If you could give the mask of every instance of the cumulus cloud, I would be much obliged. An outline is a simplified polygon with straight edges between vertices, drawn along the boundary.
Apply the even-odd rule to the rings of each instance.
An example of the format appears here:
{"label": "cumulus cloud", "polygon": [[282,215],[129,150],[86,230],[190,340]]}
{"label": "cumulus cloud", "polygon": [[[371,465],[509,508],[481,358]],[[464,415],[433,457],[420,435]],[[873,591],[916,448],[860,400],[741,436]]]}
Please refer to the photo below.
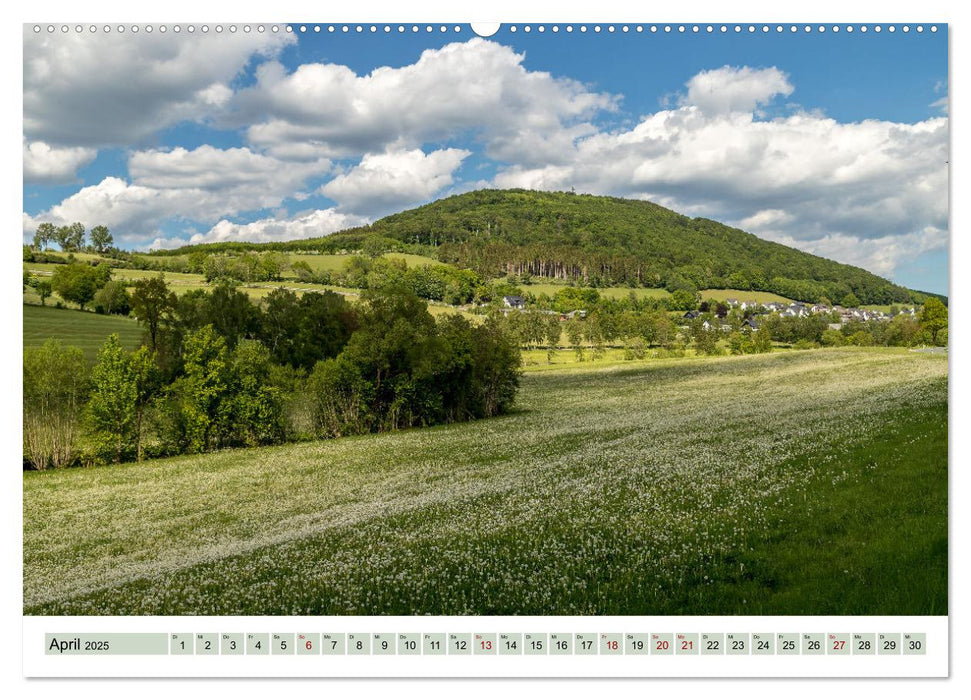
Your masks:
{"label": "cumulus cloud", "polygon": [[775,226],[790,224],[794,218],[782,209],[764,209],[756,212],[750,216],[746,217],[739,222],[740,227],[748,231],[761,230],[768,230]]}
{"label": "cumulus cloud", "polygon": [[497,43],[477,38],[424,51],[416,63],[397,68],[381,67],[362,77],[344,65],[315,63],[302,65],[290,74],[279,62],[267,61],[256,70],[256,84],[240,92],[234,100],[226,124],[249,125],[246,133],[251,144],[271,150],[291,148],[293,144],[311,144],[334,158],[382,151],[396,143],[415,148],[424,142],[444,140],[469,129],[485,140],[489,156],[521,162],[535,152],[536,162],[548,160],[573,135],[593,131],[585,121],[602,110],[614,110],[618,97],[593,92],[580,82],[523,67],[524,55]]}
{"label": "cumulus cloud", "polygon": [[241,224],[222,219],[207,232],[196,234],[187,239],[157,237],[151,244],[151,248],[173,248],[189,244],[234,241],[266,242],[292,240],[323,236],[344,229],[365,224],[370,221],[366,218],[340,212],[332,208],[321,210],[317,210],[292,218],[269,218]]}
{"label": "cumulus cloud", "polygon": [[24,216],[24,232],[29,235],[41,221],[49,221],[58,226],[79,220],[89,226],[104,224],[113,230],[117,242],[139,246],[156,236],[159,228],[165,221],[178,220],[212,223],[223,217],[278,206],[286,198],[297,192],[308,179],[327,172],[331,166],[328,160],[286,162],[242,148],[219,149],[206,145],[193,150],[183,149],[137,151],[131,154],[129,160],[130,182],[118,177],[109,177],[94,185],[85,187],[51,208],[34,216]]}
{"label": "cumulus cloud", "polygon": [[830,234],[817,239],[797,240],[788,235],[771,232],[762,235],[777,242],[804,250],[813,254],[861,267],[886,277],[892,276],[899,265],[924,253],[946,247],[948,242],[948,231],[933,227],[927,227],[911,233],[870,238],[840,234]]}
{"label": "cumulus cloud", "polygon": [[143,246],[146,240],[157,235],[159,227],[166,221],[178,220],[211,223],[225,216],[277,206],[304,184],[305,180],[326,171],[330,166],[328,161],[287,163],[243,149],[220,149],[204,146],[192,151],[180,148],[167,151],[154,150],[133,153],[128,164],[132,182],[116,177],[107,177],[97,184],[83,188],[56,205],[34,216],[24,216],[24,232],[30,234],[41,221],[49,221],[58,226],[79,220],[89,226],[103,224],[115,231],[115,239],[125,244]]}
{"label": "cumulus cloud", "polygon": [[159,130],[185,120],[199,121],[222,109],[234,94],[230,84],[255,56],[273,57],[285,44],[295,41],[294,35],[255,32],[212,35],[162,33],[33,33],[27,24],[24,28],[24,69],[23,86],[24,132],[29,139],[56,145],[93,147],[137,144]]}
{"label": "cumulus cloud", "polygon": [[24,138],[23,145],[23,174],[24,184],[59,184],[71,182],[75,180],[78,169],[93,161],[97,154],[95,149],[79,147],[55,148],[41,141],[28,142]]}
{"label": "cumulus cloud", "polygon": [[427,154],[419,149],[405,150],[392,150],[378,154],[366,154],[357,166],[333,179],[321,188],[321,193],[337,202],[341,210],[377,216],[428,200],[453,182],[453,174],[471,151],[451,148],[431,152]]}
{"label": "cumulus cloud", "polygon": [[163,190],[130,184],[121,178],[107,177],[97,184],[85,187],[48,210],[33,216],[25,214],[23,220],[24,232],[30,234],[42,222],[50,222],[61,226],[78,220],[89,228],[96,225],[106,225],[113,231],[115,240],[124,245],[138,246],[149,236],[153,235],[162,221],[175,217],[187,219],[204,219],[210,216],[216,199],[213,195],[200,190]]}
{"label": "cumulus cloud", "polygon": [[325,173],[331,168],[331,162],[327,159],[306,160],[299,163],[285,162],[273,157],[254,152],[247,148],[218,149],[207,144],[191,150],[180,147],[168,150],[148,150],[133,153],[129,159],[128,168],[134,184],[157,188],[199,189],[213,191],[232,191],[243,189],[245,195],[263,199],[278,199],[287,195],[302,184],[308,177]]}
{"label": "cumulus cloud", "polygon": [[709,114],[721,114],[733,112],[749,113],[779,95],[786,96],[790,95],[794,89],[790,83],[787,75],[775,67],[756,69],[745,66],[741,67],[724,66],[718,69],[702,71],[691,78],[686,84],[687,92],[680,102],[684,105],[692,105]]}

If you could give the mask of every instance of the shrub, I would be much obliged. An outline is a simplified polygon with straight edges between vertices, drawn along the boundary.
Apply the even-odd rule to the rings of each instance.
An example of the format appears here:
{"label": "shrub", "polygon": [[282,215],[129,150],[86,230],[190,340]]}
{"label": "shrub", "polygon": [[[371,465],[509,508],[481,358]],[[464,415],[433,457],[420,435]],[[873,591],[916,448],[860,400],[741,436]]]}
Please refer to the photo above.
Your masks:
{"label": "shrub", "polygon": [[373,387],[361,375],[359,368],[346,356],[320,361],[315,367],[308,381],[308,392],[311,397],[311,412],[314,432],[320,436],[333,437],[370,432],[372,420],[369,408],[373,399]]}
{"label": "shrub", "polygon": [[843,334],[839,331],[834,329],[828,329],[822,333],[821,341],[823,346],[830,347],[838,347],[844,345],[845,342]]}
{"label": "shrub", "polygon": [[221,437],[221,443],[227,445],[254,446],[278,443],[284,439],[283,408],[281,392],[270,384],[271,368],[269,351],[259,341],[245,340],[239,343],[232,355],[230,371],[230,389],[226,409],[229,416],[227,423],[227,434]]}
{"label": "shrub", "polygon": [[102,274],[92,266],[82,263],[71,263],[62,267],[58,267],[54,272],[51,279],[52,288],[64,299],[78,304],[82,310],[91,301],[102,282]]}
{"label": "shrub", "polygon": [[87,371],[82,352],[79,348],[64,346],[52,337],[41,348],[25,348],[23,359],[23,434],[25,455],[35,469],[58,468],[71,465],[77,457],[78,418],[87,390]]}
{"label": "shrub", "polygon": [[625,346],[624,356],[625,360],[644,359],[646,352],[646,345],[644,339],[640,337],[634,337],[629,340]]}
{"label": "shrub", "polygon": [[315,433],[328,437],[458,421],[497,415],[510,409],[518,388],[520,358],[519,345],[501,318],[490,318],[477,327],[455,314],[435,321],[428,313],[425,304],[410,291],[399,289],[388,291],[369,291],[361,326],[338,357],[317,363],[308,382]]}
{"label": "shrub", "polygon": [[99,352],[98,361],[92,372],[92,393],[87,408],[87,417],[95,440],[96,450],[102,458],[110,458],[118,464],[127,450],[134,442],[138,393],[137,378],[129,355],[121,345],[117,334],[112,334]]}
{"label": "shrub", "polygon": [[115,314],[127,316],[131,309],[131,301],[124,283],[120,281],[109,281],[99,290],[94,294],[93,301],[95,312],[103,314]]}
{"label": "shrub", "polygon": [[873,334],[869,332],[860,330],[854,333],[847,338],[847,344],[864,347],[872,346],[874,342]]}

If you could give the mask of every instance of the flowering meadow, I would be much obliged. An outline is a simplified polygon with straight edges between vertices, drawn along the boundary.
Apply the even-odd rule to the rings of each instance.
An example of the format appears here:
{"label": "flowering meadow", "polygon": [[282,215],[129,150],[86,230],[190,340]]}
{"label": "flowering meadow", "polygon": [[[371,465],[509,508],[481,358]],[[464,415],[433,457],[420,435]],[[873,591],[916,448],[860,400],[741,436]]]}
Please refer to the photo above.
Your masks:
{"label": "flowering meadow", "polygon": [[263,448],[235,450],[115,466],[24,473],[24,607],[27,614],[135,615],[474,614],[945,614],[947,610],[947,357],[898,349],[840,348],[753,356],[657,360],[526,373],[512,414],[468,423]]}

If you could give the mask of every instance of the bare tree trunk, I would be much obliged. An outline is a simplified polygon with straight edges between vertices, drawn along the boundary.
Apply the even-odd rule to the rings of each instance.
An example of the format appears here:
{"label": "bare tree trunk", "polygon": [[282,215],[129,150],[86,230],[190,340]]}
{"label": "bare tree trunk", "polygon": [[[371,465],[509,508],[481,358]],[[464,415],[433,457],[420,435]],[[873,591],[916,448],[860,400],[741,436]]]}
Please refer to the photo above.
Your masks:
{"label": "bare tree trunk", "polygon": [[137,462],[142,462],[142,422],[143,408],[140,404],[137,409],[136,439]]}

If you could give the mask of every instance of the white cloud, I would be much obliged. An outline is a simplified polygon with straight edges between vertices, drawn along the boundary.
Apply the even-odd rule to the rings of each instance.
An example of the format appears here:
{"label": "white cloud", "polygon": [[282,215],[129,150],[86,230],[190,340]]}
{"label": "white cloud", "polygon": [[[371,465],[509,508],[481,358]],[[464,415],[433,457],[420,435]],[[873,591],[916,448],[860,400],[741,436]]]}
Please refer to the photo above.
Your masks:
{"label": "white cloud", "polygon": [[193,218],[202,216],[213,203],[212,194],[197,190],[163,190],[130,184],[121,178],[107,177],[97,184],[85,187],[48,210],[34,216],[24,215],[23,225],[25,233],[32,233],[40,222],[48,221],[60,226],[76,221],[83,223],[89,229],[96,225],[106,225],[113,233],[116,241],[123,245],[140,245],[146,237],[154,234],[161,222],[174,216]]}
{"label": "white cloud", "polygon": [[927,252],[946,247],[948,240],[947,231],[934,227],[925,227],[924,229],[910,233],[872,238],[834,234],[811,240],[797,240],[787,235],[764,234],[766,238],[827,258],[862,267],[879,275],[887,277],[892,276],[900,264]]}
{"label": "white cloud", "polygon": [[29,25],[24,25],[24,132],[31,141],[42,140],[53,145],[89,147],[136,144],[163,128],[184,120],[199,121],[223,108],[233,93],[229,84],[255,56],[274,56],[285,44],[295,41],[293,35],[251,32],[212,34],[138,33],[33,33]]}
{"label": "white cloud", "polygon": [[419,149],[407,150],[392,150],[378,154],[366,154],[359,164],[346,173],[336,177],[321,188],[321,193],[337,202],[341,210],[377,216],[428,200],[453,182],[453,174],[470,152],[465,150],[451,148],[436,151],[426,154]]}
{"label": "white cloud", "polygon": [[770,229],[775,226],[791,223],[793,217],[781,209],[763,209],[743,219],[739,222],[739,226],[747,231],[766,230]]}
{"label": "white cloud", "polygon": [[24,138],[23,145],[23,178],[25,184],[55,184],[72,182],[76,177],[77,170],[94,160],[97,154],[95,149],[79,147],[55,148],[41,141],[28,142]]}
{"label": "white cloud", "polygon": [[316,211],[292,218],[273,218],[263,219],[240,225],[223,219],[204,234],[196,234],[187,239],[175,238],[157,238],[151,243],[151,248],[174,248],[182,245],[229,241],[242,241],[263,242],[292,240],[323,236],[347,228],[363,225],[370,221],[366,218],[339,212],[332,208]]}
{"label": "white cloud", "polygon": [[746,66],[740,67],[723,66],[722,68],[700,72],[687,82],[687,94],[681,99],[681,104],[695,106],[708,114],[722,114],[732,112],[749,113],[778,95],[789,96],[794,90],[785,73],[774,67],[762,69],[754,69]]}
{"label": "white cloud", "polygon": [[[566,162],[540,167],[511,166],[494,177],[494,186],[563,189],[648,199],[685,213],[720,220],[803,249],[890,275],[922,239],[931,249],[945,246],[948,210],[948,119],[934,118],[913,124],[874,120],[843,124],[816,113],[800,113],[772,120],[757,120],[755,110],[774,95],[792,92],[784,75],[775,69],[756,71],[742,68],[708,71],[688,82],[688,94],[676,107],[645,116],[633,129],[603,132],[578,140]],[[713,76],[721,71],[725,80],[723,96]]]}
{"label": "white cloud", "polygon": [[147,150],[133,153],[129,159],[128,168],[134,184],[157,188],[196,188],[216,191],[242,188],[255,190],[252,194],[257,197],[272,193],[271,199],[277,199],[287,195],[311,176],[325,173],[332,167],[328,159],[309,160],[301,163],[290,163],[243,148],[219,149],[206,144],[191,151],[180,147],[169,150]]}
{"label": "white cloud", "polygon": [[88,227],[103,224],[112,229],[115,239],[124,245],[144,246],[147,240],[158,236],[158,230],[165,222],[175,220],[194,221],[210,224],[226,216],[278,206],[283,200],[299,190],[308,179],[327,172],[331,166],[329,161],[286,162],[242,148],[219,149],[206,145],[190,151],[182,148],[133,152],[128,160],[132,182],[116,177],[107,177],[95,185],[85,187],[46,211],[24,218],[24,232],[30,235],[43,220],[60,225],[80,221]]}
{"label": "white cloud", "polygon": [[229,124],[250,125],[246,133],[251,144],[272,150],[310,144],[329,155],[343,157],[384,150],[395,143],[412,149],[426,142],[446,140],[461,131],[470,130],[484,138],[490,157],[527,161],[536,146],[538,160],[546,160],[556,149],[550,146],[570,142],[570,128],[582,133],[592,130],[583,122],[601,110],[615,109],[617,97],[593,92],[581,83],[539,71],[527,71],[523,65],[525,56],[492,41],[477,38],[424,51],[416,63],[397,68],[381,67],[362,77],[345,66],[332,64],[303,64],[290,74],[277,62],[266,62],[256,70],[257,84],[240,92],[233,101]]}

